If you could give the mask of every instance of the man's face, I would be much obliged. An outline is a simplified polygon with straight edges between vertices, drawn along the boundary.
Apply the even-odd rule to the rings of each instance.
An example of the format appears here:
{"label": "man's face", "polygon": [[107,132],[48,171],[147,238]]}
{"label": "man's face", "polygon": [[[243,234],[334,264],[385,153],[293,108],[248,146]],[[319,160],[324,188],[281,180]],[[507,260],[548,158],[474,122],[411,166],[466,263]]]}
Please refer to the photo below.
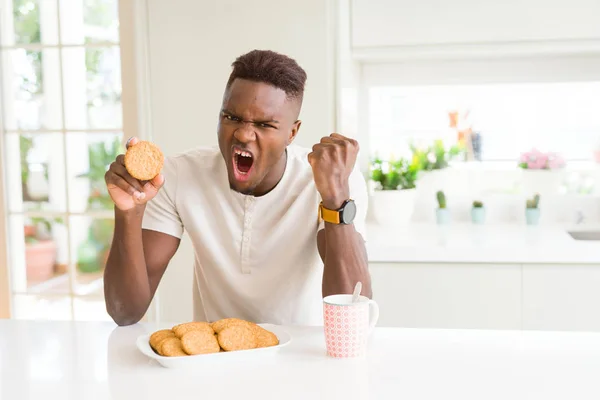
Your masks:
{"label": "man's face", "polygon": [[219,118],[218,131],[219,147],[226,164],[230,186],[235,191],[246,194],[262,195],[270,190],[277,184],[285,168],[285,148],[293,141],[301,122],[296,120],[299,106],[297,100],[288,99],[284,91],[267,84],[240,79],[236,79],[225,93]]}

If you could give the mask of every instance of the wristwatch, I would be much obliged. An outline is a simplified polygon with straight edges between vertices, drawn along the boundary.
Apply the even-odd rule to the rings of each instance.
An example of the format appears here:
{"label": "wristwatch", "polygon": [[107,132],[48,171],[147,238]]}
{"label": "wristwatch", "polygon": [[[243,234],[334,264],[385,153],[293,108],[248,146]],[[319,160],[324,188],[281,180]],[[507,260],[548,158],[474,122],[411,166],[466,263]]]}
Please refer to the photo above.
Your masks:
{"label": "wristwatch", "polygon": [[319,210],[319,214],[320,218],[329,223],[336,224],[351,224],[356,216],[356,203],[351,199],[349,199],[344,202],[340,208],[336,210],[332,210],[324,207],[322,202],[320,203]]}

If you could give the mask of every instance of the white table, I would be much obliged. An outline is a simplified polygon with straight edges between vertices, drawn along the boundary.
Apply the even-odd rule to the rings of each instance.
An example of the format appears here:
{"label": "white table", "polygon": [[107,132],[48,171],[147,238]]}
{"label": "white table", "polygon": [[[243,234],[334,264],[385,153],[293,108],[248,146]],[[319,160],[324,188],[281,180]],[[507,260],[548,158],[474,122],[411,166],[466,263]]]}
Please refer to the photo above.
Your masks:
{"label": "white table", "polygon": [[135,338],[158,327],[153,325],[118,328],[111,323],[38,322],[1,320],[0,325],[0,400],[50,399],[116,399],[131,400],[154,399],[348,399],[486,399],[545,399],[600,399],[600,334],[584,333],[386,329],[380,327],[373,332],[369,356],[364,360],[336,360],[325,357],[322,329],[305,327],[288,328],[294,340],[275,357],[241,365],[220,365],[203,370],[183,371],[166,369],[142,355],[135,346]]}

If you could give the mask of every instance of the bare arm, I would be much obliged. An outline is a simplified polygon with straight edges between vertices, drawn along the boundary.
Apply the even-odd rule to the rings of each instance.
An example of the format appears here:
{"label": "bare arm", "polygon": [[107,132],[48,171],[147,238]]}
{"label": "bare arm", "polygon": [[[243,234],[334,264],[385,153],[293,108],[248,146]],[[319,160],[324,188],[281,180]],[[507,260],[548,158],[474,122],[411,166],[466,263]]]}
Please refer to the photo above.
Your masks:
{"label": "bare arm", "polygon": [[130,325],[138,322],[146,312],[169,262],[179,247],[180,239],[160,232],[141,229],[144,206],[127,211],[115,210],[115,231],[113,241],[104,274],[104,291],[107,310],[109,314],[118,325]]}
{"label": "bare arm", "polygon": [[[322,284],[322,296],[337,294],[350,294],[359,280],[362,284],[362,294],[368,297],[372,297],[372,290],[368,264],[367,254],[363,238],[356,230],[354,224],[336,224],[325,222],[325,228],[319,231],[317,235],[317,244],[319,253],[324,264],[324,270]],[[349,179],[354,167],[359,147],[357,141],[335,133],[327,137],[323,137],[318,144],[313,146],[313,151],[307,156],[312,169],[316,188],[321,196],[324,207],[333,210],[338,210],[350,195],[350,186]]]}
{"label": "bare arm", "polygon": [[[146,312],[169,262],[178,248],[180,241],[177,237],[154,231],[142,230],[142,222],[147,202],[153,199],[161,189],[164,183],[164,176],[160,174],[150,181],[139,181],[129,174],[124,164],[124,156],[120,155],[111,165],[105,176],[108,191],[115,205],[115,231],[104,274],[104,290],[106,307],[109,314],[118,325],[130,325],[138,322]],[[127,146],[135,145],[138,139],[132,138]]]}
{"label": "bare arm", "polygon": [[324,263],[324,269],[322,285],[322,291],[323,297],[336,294],[351,294],[357,281],[362,282],[362,290],[361,294],[370,298],[372,297],[371,279],[368,268],[367,254],[363,238],[355,229],[353,225],[338,225],[325,223],[325,229],[318,231],[317,242],[319,253]]}

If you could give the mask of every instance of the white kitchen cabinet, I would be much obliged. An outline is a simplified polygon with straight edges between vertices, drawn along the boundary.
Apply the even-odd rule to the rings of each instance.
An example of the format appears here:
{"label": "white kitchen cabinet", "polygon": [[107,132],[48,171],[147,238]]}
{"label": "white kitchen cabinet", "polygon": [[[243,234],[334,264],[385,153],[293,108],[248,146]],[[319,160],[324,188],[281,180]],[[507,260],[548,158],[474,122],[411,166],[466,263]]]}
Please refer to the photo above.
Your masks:
{"label": "white kitchen cabinet", "polygon": [[523,329],[556,330],[600,331],[600,265],[593,264],[587,265],[563,265],[529,264],[523,266]]}
{"label": "white kitchen cabinet", "polygon": [[500,43],[564,41],[600,39],[600,24],[598,20],[600,13],[600,2],[596,0],[512,0],[498,1],[458,0],[445,2],[437,0],[352,0],[352,43],[355,48],[401,46],[459,44],[469,43],[486,44]]}
{"label": "white kitchen cabinet", "polygon": [[415,328],[465,328],[488,329],[521,329],[521,266],[517,264],[501,264],[399,263],[371,263],[370,268],[375,299],[380,307],[380,317],[378,326],[408,327]]}

